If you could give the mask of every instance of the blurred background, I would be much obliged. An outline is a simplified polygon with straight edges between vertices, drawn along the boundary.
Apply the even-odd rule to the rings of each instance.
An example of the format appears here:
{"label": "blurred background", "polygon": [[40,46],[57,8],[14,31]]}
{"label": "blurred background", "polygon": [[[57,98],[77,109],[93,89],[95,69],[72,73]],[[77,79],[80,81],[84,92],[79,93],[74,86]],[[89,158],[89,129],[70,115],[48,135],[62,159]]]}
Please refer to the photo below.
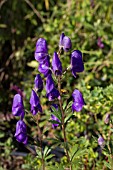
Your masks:
{"label": "blurred background", "polygon": [[[17,121],[12,115],[11,110],[13,97],[15,93],[20,93],[23,95],[25,108],[29,110],[29,101],[31,90],[33,86],[35,76],[38,72],[37,68],[38,64],[34,58],[35,45],[38,38],[42,37],[47,40],[50,56],[52,56],[54,51],[58,51],[58,46],[60,34],[63,32],[72,39],[72,50],[77,49],[82,51],[85,68],[84,72],[79,74],[76,79],[72,77],[70,71],[64,81],[63,88],[67,90],[70,95],[75,87],[79,88],[83,92],[86,104],[86,107],[82,114],[82,121],[76,124],[75,122],[71,123],[69,128],[71,132],[76,128],[77,133],[79,136],[86,132],[86,121],[89,117],[90,113],[95,114],[100,121],[94,125],[95,120],[90,117],[88,134],[92,133],[93,129],[98,129],[105,126],[102,122],[103,117],[107,112],[112,110],[113,98],[113,44],[113,0],[99,0],[101,1],[93,0],[53,0],[44,0],[40,1],[36,0],[1,0],[0,3],[0,142],[1,156],[0,158],[1,170],[10,169],[22,169],[22,164],[25,163],[25,157],[28,150],[23,145],[18,143],[13,136],[15,132],[15,125]],[[88,166],[92,166],[93,162],[92,160],[96,158],[96,154],[95,149],[92,148],[91,162]],[[34,135],[36,130],[29,126],[28,130]],[[65,57],[63,64],[64,68],[69,60],[69,59]],[[42,98],[43,107],[46,107],[46,101]],[[31,121],[28,114],[26,118],[29,122]],[[105,133],[109,127],[105,127]],[[24,153],[19,153],[24,150]],[[69,136],[71,139],[73,136]]]}

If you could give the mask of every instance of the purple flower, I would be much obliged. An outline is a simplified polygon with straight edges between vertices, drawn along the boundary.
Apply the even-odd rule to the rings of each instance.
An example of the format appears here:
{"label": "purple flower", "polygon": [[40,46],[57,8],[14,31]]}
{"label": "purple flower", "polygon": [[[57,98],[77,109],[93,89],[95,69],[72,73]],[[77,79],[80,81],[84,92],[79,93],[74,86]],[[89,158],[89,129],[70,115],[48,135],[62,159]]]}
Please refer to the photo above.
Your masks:
{"label": "purple flower", "polygon": [[48,50],[46,40],[42,38],[39,38],[36,44],[35,57],[36,60],[41,63],[42,62],[45,60],[48,55]]}
{"label": "purple flower", "polygon": [[59,92],[55,87],[54,82],[51,75],[48,75],[46,81],[46,89],[47,97],[49,100],[50,101],[55,100],[53,99],[58,98],[59,100],[60,96],[60,93]]}
{"label": "purple flower", "polygon": [[56,76],[61,75],[62,75],[62,65],[57,53],[55,51],[54,53],[52,63],[52,67],[53,71]]}
{"label": "purple flower", "polygon": [[17,141],[23,143],[23,144],[27,144],[28,137],[27,136],[27,132],[26,125],[23,120],[19,120],[16,125],[16,131],[14,136],[15,136]]}
{"label": "purple flower", "polygon": [[102,148],[105,144],[105,142],[102,136],[99,136],[98,141],[98,143]]}
{"label": "purple flower", "polygon": [[73,99],[72,109],[74,113],[74,111],[78,112],[81,111],[83,106],[84,106],[85,103],[81,92],[79,90],[75,89],[72,95]]}
{"label": "purple flower", "polygon": [[64,35],[66,34],[62,33],[60,37],[59,46],[60,48],[64,48],[62,49],[67,52],[68,51],[71,49],[72,45],[70,38]]}
{"label": "purple flower", "polygon": [[31,111],[32,114],[35,115],[39,112],[37,111],[42,112],[42,108],[40,104],[39,98],[34,90],[32,90],[31,97],[30,97]]}
{"label": "purple flower", "polygon": [[108,112],[105,116],[104,122],[106,123],[104,124],[108,124],[110,120],[110,114]]}
{"label": "purple flower", "polygon": [[[56,116],[52,114],[51,117],[52,120],[60,123],[60,121]],[[55,128],[60,125],[56,123],[53,123],[52,126],[52,128]]]}
{"label": "purple flower", "polygon": [[41,77],[40,74],[37,74],[35,78],[34,84],[35,82],[35,87],[40,93],[42,91],[43,87],[43,82]]}
{"label": "purple flower", "polygon": [[21,116],[21,119],[23,119],[25,112],[24,111],[24,107],[22,97],[20,94],[16,94],[13,99],[12,112],[14,116]]}
{"label": "purple flower", "polygon": [[80,72],[84,71],[84,65],[82,59],[82,53],[78,50],[74,50],[71,55],[71,68],[73,76],[76,77],[76,72]]}
{"label": "purple flower", "polygon": [[104,48],[104,44],[102,42],[100,36],[97,41],[97,44],[99,48]]}
{"label": "purple flower", "polygon": [[47,56],[47,58],[42,62],[44,63],[40,63],[38,69],[39,72],[43,74],[44,74],[45,78],[46,77],[50,74],[51,74],[50,65],[49,56]]}

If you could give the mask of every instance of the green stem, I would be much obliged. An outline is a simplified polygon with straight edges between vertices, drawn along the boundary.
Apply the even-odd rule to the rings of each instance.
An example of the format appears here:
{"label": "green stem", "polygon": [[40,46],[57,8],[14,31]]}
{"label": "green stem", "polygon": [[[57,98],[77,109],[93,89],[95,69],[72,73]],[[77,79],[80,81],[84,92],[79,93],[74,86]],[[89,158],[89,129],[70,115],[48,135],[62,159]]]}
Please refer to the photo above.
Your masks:
{"label": "green stem", "polygon": [[62,128],[64,139],[65,146],[66,154],[67,159],[70,164],[70,170],[72,170],[72,167],[70,157],[68,151],[67,145],[67,141],[65,129],[65,125],[64,121],[65,117],[65,113],[62,106],[63,106],[63,104],[61,96],[61,78],[62,77],[58,76],[58,88],[60,95],[59,103],[62,116]]}
{"label": "green stem", "polygon": [[41,162],[42,160],[42,170],[45,170],[45,164],[43,152],[42,143],[43,135],[42,137],[42,132],[39,126],[39,120],[38,115],[35,120],[37,124],[38,131],[40,144],[41,152],[42,158]]}

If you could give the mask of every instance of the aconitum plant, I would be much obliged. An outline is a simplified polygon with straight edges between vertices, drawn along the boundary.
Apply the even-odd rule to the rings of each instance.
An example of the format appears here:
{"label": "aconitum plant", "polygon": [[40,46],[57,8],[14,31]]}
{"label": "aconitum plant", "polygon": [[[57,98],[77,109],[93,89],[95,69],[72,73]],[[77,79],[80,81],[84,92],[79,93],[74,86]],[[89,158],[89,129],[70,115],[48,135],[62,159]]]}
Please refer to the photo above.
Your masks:
{"label": "aconitum plant", "polygon": [[[39,64],[38,69],[38,71],[34,81],[34,86],[32,90],[31,89],[31,94],[29,102],[31,107],[30,111],[32,116],[36,121],[40,134],[39,138],[41,150],[39,150],[41,156],[42,164],[42,169],[45,170],[45,156],[47,156],[44,151],[42,147],[43,140],[43,132],[38,123],[40,121],[38,115],[42,116],[44,113],[40,98],[42,91],[45,90],[46,94],[46,95],[42,97],[48,98],[47,99],[50,106],[51,104],[50,108],[48,107],[50,114],[50,121],[53,125],[51,127],[55,130],[60,127],[62,134],[62,142],[63,140],[62,147],[63,147],[65,152],[65,156],[67,157],[67,162],[66,166],[71,170],[73,169],[73,163],[72,163],[74,156],[74,152],[71,156],[70,152],[69,145],[67,138],[66,130],[66,126],[71,117],[73,116],[74,112],[78,112],[82,111],[83,107],[84,107],[85,103],[83,96],[79,89],[74,89],[74,91],[72,91],[72,95],[69,97],[73,100],[64,107],[65,100],[63,97],[61,86],[63,79],[61,78],[65,76],[68,69],[62,67],[62,63],[61,56],[64,53],[70,52],[70,63],[68,63],[68,65],[70,64],[70,73],[76,80],[76,75],[80,72],[84,72],[84,65],[82,56],[82,52],[78,50],[73,50],[72,52],[72,46],[71,39],[63,33],[62,33],[60,37],[59,44],[59,50],[58,52],[54,51],[54,53],[51,58],[48,52],[47,41],[43,38],[39,38],[37,42],[36,43],[36,47],[34,55],[35,59],[38,63]],[[12,110],[13,115],[16,116],[20,117],[20,120],[17,122],[15,136],[17,141],[22,143],[25,144],[29,143],[29,139],[27,136],[27,130],[26,125],[23,119],[24,119],[25,114],[22,96],[19,95],[21,94],[16,94],[14,97],[13,101]],[[71,107],[71,114],[67,115],[65,110],[68,106],[69,104]],[[99,143],[100,145],[100,141],[99,139]]]}

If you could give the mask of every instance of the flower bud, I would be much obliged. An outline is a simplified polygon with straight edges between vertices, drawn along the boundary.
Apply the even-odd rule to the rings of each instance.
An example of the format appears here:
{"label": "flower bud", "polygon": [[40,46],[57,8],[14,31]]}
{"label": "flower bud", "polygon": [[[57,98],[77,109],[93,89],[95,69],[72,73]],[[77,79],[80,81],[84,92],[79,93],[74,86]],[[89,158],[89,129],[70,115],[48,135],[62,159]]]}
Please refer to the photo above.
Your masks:
{"label": "flower bud", "polygon": [[70,38],[64,35],[66,34],[62,33],[60,37],[59,46],[60,48],[64,48],[62,49],[67,52],[68,51],[71,49],[72,45]]}

